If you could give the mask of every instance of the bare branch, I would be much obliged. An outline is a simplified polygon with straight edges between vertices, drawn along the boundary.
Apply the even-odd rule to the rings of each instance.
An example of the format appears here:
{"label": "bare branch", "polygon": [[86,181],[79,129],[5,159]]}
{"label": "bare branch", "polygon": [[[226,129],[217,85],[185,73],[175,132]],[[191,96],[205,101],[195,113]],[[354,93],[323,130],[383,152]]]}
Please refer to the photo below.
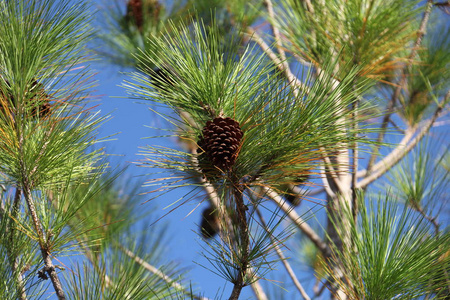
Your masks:
{"label": "bare branch", "polygon": [[233,194],[235,202],[235,206],[237,214],[237,228],[239,228],[238,237],[241,242],[240,248],[242,252],[240,253],[239,262],[238,272],[237,277],[233,282],[234,286],[231,294],[228,300],[236,300],[238,299],[242,289],[246,284],[245,280],[245,276],[249,269],[250,262],[249,258],[250,252],[250,243],[249,228],[247,220],[246,213],[247,208],[244,203],[243,195],[243,191],[239,188],[234,188]]}
{"label": "bare branch", "polygon": [[342,185],[342,183],[339,178],[339,176],[335,169],[334,168],[330,158],[323,147],[321,147],[321,150],[324,156],[324,163],[328,173],[332,180],[332,181],[339,190],[341,191],[345,188]]}
{"label": "bare branch", "polygon": [[434,226],[436,236],[440,235],[439,234],[439,231],[440,225],[437,221],[436,218],[431,216],[427,214],[421,206],[417,205],[412,205],[411,207],[418,212],[428,221]]}
{"label": "bare branch", "polygon": [[22,176],[24,177],[22,184],[24,197],[31,215],[31,219],[36,231],[38,237],[38,241],[40,248],[41,253],[44,263],[43,272],[48,274],[51,280],[54,289],[59,300],[65,300],[66,298],[59,278],[52,261],[51,255],[48,248],[46,244],[46,240],[45,235],[35,208],[34,201],[31,196],[31,190],[26,176]]}

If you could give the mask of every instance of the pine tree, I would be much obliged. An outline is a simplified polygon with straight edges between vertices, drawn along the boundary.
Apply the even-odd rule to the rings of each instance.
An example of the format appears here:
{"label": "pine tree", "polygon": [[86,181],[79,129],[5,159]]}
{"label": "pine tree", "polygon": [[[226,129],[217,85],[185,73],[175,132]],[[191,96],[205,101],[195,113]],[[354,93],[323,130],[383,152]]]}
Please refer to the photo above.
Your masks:
{"label": "pine tree", "polygon": [[[174,189],[189,188],[187,195],[171,205],[193,201],[202,212],[198,232],[208,269],[232,284],[229,293],[215,298],[241,299],[250,285],[256,299],[288,299],[286,291],[268,281],[278,280],[297,299],[325,298],[338,299],[446,299],[450,296],[448,209],[449,165],[448,142],[441,126],[448,128],[450,45],[447,2],[392,0],[277,0],[195,0],[166,2],[154,0],[118,1],[106,10],[98,32],[92,32],[91,7],[84,1],[0,1],[0,173],[1,195],[0,228],[1,266],[0,299],[39,299],[51,292],[59,299],[207,299],[199,289],[189,285],[180,267],[164,263],[164,229],[153,210],[143,210],[142,199],[120,179],[121,172],[111,171],[96,131],[106,121],[88,101],[92,92],[92,74],[88,63],[95,57],[131,69],[122,85],[133,99],[144,101],[171,126],[166,129],[180,142],[171,148],[158,146],[159,139],[150,140],[138,165],[156,171],[142,188],[156,199]],[[314,288],[299,276],[298,260],[315,280]],[[85,47],[97,42],[99,46],[92,52]],[[63,258],[72,254],[74,261]]]}

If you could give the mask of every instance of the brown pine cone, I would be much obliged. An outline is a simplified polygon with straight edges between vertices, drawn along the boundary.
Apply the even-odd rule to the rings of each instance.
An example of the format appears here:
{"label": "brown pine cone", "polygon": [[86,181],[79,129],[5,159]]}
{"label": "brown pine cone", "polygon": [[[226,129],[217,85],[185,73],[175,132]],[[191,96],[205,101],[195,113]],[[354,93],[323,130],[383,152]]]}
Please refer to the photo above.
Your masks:
{"label": "brown pine cone", "polygon": [[132,21],[141,32],[144,24],[144,18],[151,18],[151,20],[156,21],[159,19],[159,15],[161,10],[161,5],[158,1],[154,0],[129,0],[127,5],[127,9],[126,18]]}
{"label": "brown pine cone", "polygon": [[216,210],[212,207],[208,207],[203,211],[202,216],[202,221],[200,227],[202,236],[205,238],[212,238],[219,230],[219,226],[217,214]]}
{"label": "brown pine cone", "polygon": [[199,154],[199,165],[206,174],[209,168],[213,168],[216,167],[223,172],[230,170],[234,164],[236,160],[239,147],[243,134],[238,122],[228,117],[217,117],[212,121],[208,121],[202,131],[202,135],[198,142],[199,147],[197,151]]}

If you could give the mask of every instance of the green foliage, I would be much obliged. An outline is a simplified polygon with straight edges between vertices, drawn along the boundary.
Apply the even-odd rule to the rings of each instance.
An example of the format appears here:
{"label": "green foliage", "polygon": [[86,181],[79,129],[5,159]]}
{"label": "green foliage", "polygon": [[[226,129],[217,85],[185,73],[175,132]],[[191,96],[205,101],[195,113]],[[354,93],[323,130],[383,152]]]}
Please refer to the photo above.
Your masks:
{"label": "green foliage", "polygon": [[[168,119],[177,127],[177,134],[183,139],[196,143],[201,135],[201,131],[207,121],[219,116],[230,117],[239,122],[244,135],[236,162],[233,168],[233,178],[250,180],[249,185],[257,178],[265,184],[295,183],[297,178],[301,179],[323,155],[320,148],[324,148],[331,152],[338,151],[340,144],[354,139],[356,135],[351,132],[351,120],[338,122],[347,112],[347,108],[356,100],[355,93],[363,93],[372,83],[363,80],[355,86],[355,79],[359,71],[355,68],[335,86],[331,75],[334,64],[330,61],[329,66],[315,80],[309,72],[305,81],[310,86],[309,93],[301,92],[296,96],[291,88],[275,77],[266,76],[273,68],[264,64],[264,57],[253,54],[252,48],[248,48],[238,57],[238,43],[222,44],[218,29],[214,26],[205,28],[202,24],[195,23],[191,32],[188,28],[181,29],[177,35],[151,41],[160,54],[156,60],[144,53],[141,59],[143,64],[148,63],[168,70],[164,78],[157,77],[150,81],[144,76],[138,73],[132,73],[133,82],[123,84],[133,96],[165,104],[172,108],[180,116]],[[169,149],[149,146],[145,153],[148,165],[188,173],[188,178],[201,175],[193,159],[197,156]],[[228,173],[227,177],[218,178],[224,184],[218,184],[218,188],[235,184]],[[185,113],[189,113],[190,121],[185,118]],[[156,76],[153,71],[147,75]],[[349,134],[342,135],[344,129]]]}
{"label": "green foliage", "polygon": [[[153,51],[150,45],[147,40],[162,36],[161,32],[169,21],[176,23],[183,22],[190,15],[189,11],[191,4],[178,0],[173,2],[170,8],[156,1],[150,0],[142,1],[144,4],[141,9],[134,10],[128,5],[125,12],[121,6],[119,1],[115,0],[111,3],[108,3],[106,9],[100,12],[102,15],[102,24],[101,29],[97,34],[97,42],[94,50],[107,58],[113,63],[126,67],[135,67],[139,64],[134,56],[143,51]],[[141,21],[136,21],[136,14],[141,15]]]}
{"label": "green foliage", "polygon": [[447,252],[450,245],[450,236],[447,231],[438,236],[434,236],[427,220],[406,207],[402,208],[396,203],[392,202],[393,196],[386,196],[386,199],[371,199],[366,206],[362,195],[359,199],[360,211],[356,223],[352,216],[352,212],[347,208],[345,211],[343,220],[335,224],[336,228],[345,236],[341,230],[346,222],[350,223],[351,237],[351,243],[343,245],[343,250],[335,249],[330,263],[339,265],[342,277],[331,270],[330,265],[325,266],[328,276],[332,277],[351,299],[414,299],[422,296],[436,294],[446,288],[446,283],[441,270],[448,262]]}
{"label": "green foliage", "polygon": [[[393,0],[386,1],[378,0],[353,0],[344,2],[336,0],[332,1],[313,1],[313,8],[316,13],[312,13],[303,1],[293,0],[282,0],[280,4],[280,8],[273,23],[280,27],[288,42],[286,47],[294,54],[321,67],[326,66],[327,57],[332,53],[338,53],[340,49],[344,49],[340,59],[343,64],[351,63],[347,67],[360,66],[360,75],[365,76],[385,79],[386,72],[398,67],[403,57],[398,56],[409,43],[414,33],[417,1]],[[348,71],[346,67],[341,66],[338,71],[344,74]]]}
{"label": "green foliage", "polygon": [[[95,164],[102,152],[87,150],[98,141],[93,136],[96,129],[106,118],[85,111],[84,104],[78,103],[86,98],[86,90],[89,86],[89,73],[78,64],[86,62],[88,54],[80,45],[87,42],[92,34],[87,28],[88,19],[87,6],[84,2],[69,6],[68,1],[61,1],[57,4],[50,1],[37,2],[33,1],[7,1],[1,3],[0,18],[4,22],[0,28],[0,85],[1,89],[0,130],[0,181],[6,184],[27,181],[31,188],[43,188],[49,184],[64,183],[68,177],[84,176],[93,170]],[[50,99],[49,114],[30,116],[39,105],[32,102],[48,101]],[[29,92],[39,87],[44,91]]]}
{"label": "green foliage", "polygon": [[[103,251],[98,258],[97,265],[92,266],[92,263],[78,263],[75,270],[69,273],[68,280],[68,294],[71,299],[106,299],[110,300],[117,299],[176,299],[176,290],[174,289],[160,277],[148,271],[137,263],[134,259],[127,256],[118,246],[114,246]],[[145,262],[153,262],[155,259],[153,253],[145,254],[137,248],[130,248],[136,254]],[[167,275],[172,273],[171,268],[160,267]],[[145,241],[149,243],[153,243],[158,241]]]}

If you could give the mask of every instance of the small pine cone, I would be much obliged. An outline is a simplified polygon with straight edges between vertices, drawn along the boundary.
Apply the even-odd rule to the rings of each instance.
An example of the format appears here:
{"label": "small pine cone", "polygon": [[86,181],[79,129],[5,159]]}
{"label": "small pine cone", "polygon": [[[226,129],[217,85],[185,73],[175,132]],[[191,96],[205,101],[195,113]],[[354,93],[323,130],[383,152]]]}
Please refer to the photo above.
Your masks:
{"label": "small pine cone", "polygon": [[202,236],[205,238],[212,238],[219,230],[219,223],[216,210],[212,207],[208,207],[203,211],[202,216],[202,221],[200,227]]}
{"label": "small pine cone", "polygon": [[238,122],[228,117],[224,118],[220,117],[216,117],[213,121],[208,121],[203,129],[202,134],[198,142],[199,148],[196,152],[200,153],[199,158],[199,163],[202,170],[206,173],[205,167],[208,168],[208,162],[212,168],[216,167],[222,171],[230,170],[233,165],[234,165],[239,147],[243,134]]}
{"label": "small pine cone", "polygon": [[31,110],[31,115],[34,119],[35,118],[39,115],[40,118],[44,118],[50,114],[51,110],[51,105],[47,99],[46,99],[42,101],[39,106],[33,106]]}
{"label": "small pine cone", "polygon": [[27,96],[32,106],[30,114],[33,119],[38,117],[43,118],[49,115],[51,109],[51,105],[49,102],[49,97],[45,92],[43,85],[35,81],[32,84]]}
{"label": "small pine cone", "polygon": [[150,18],[154,21],[158,21],[161,9],[161,5],[158,1],[154,0],[129,0],[127,5],[127,9],[126,18],[132,21],[138,28],[140,32],[144,24],[144,18]]}
{"label": "small pine cone", "polygon": [[14,103],[14,100],[9,90],[10,89],[10,85],[8,81],[6,79],[5,81],[6,85],[2,88],[0,88],[0,109],[2,114],[6,114],[7,113],[9,109],[10,103]]}

